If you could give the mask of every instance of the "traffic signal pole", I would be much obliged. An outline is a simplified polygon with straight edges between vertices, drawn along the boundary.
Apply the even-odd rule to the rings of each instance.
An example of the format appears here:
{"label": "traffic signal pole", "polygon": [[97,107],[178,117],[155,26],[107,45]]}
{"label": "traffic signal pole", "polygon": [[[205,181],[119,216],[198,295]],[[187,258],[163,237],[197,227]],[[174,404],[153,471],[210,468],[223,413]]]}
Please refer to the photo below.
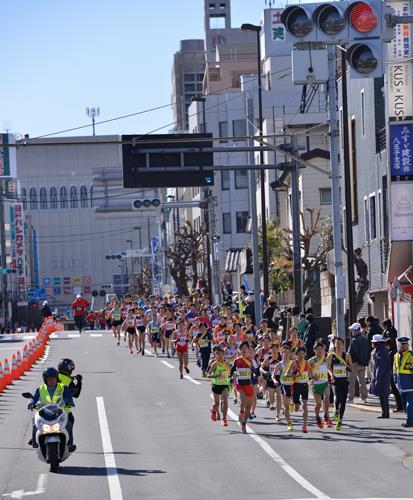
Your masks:
{"label": "traffic signal pole", "polygon": [[342,251],[341,223],[340,210],[340,178],[338,152],[338,138],[339,134],[338,129],[336,76],[335,63],[335,45],[328,45],[328,99],[329,121],[330,160],[333,214],[333,234],[334,256],[335,278],[335,300],[336,322],[336,335],[345,340],[344,302],[345,296],[345,285],[343,272]]}

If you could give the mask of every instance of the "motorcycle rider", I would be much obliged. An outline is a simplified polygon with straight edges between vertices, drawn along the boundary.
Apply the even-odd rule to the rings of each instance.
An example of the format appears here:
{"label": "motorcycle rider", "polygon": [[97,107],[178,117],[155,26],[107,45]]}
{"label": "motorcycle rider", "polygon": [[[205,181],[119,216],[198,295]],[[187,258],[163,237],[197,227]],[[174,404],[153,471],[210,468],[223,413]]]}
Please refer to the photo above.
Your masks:
{"label": "motorcycle rider", "polygon": [[[44,384],[37,388],[32,399],[30,401],[28,405],[28,409],[33,410],[39,401],[44,404],[56,403],[60,400],[63,400],[65,404],[65,409],[69,414],[70,410],[69,407],[73,407],[74,405],[73,399],[69,388],[58,382],[59,372],[53,367],[48,367],[43,373],[43,378]],[[73,443],[73,425],[69,418],[67,425],[67,429],[69,437],[68,446],[69,452],[75,451],[76,447]],[[34,448],[38,448],[36,437],[37,429],[33,417],[32,434],[32,438],[29,442]]]}

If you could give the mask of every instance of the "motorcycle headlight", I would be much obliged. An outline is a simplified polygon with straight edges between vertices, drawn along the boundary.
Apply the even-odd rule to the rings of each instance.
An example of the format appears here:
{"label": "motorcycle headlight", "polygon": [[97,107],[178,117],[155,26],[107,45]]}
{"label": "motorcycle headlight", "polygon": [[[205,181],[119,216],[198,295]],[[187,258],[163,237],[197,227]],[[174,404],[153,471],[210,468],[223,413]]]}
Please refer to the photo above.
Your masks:
{"label": "motorcycle headlight", "polygon": [[52,427],[52,431],[55,432],[59,432],[60,430],[60,424],[58,423],[54,424]]}
{"label": "motorcycle headlight", "polygon": [[52,428],[51,426],[47,424],[43,424],[42,428],[43,432],[47,433],[48,432],[52,432]]}

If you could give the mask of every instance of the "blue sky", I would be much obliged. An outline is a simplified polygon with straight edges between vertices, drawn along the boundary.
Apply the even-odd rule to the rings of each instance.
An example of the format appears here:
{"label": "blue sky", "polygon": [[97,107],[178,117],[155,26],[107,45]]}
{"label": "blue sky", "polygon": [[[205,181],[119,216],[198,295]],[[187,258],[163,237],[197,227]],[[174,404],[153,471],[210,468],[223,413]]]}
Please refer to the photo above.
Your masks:
{"label": "blue sky", "polygon": [[[173,53],[179,49],[179,40],[187,38],[203,38],[203,0],[59,0],[15,0],[0,9],[1,18],[2,72],[0,87],[0,128],[23,134],[28,133],[33,137],[89,123],[84,110],[88,106],[100,106],[102,120],[170,103],[170,78]],[[99,126],[96,133],[144,133],[172,122],[171,109],[166,109]],[[243,22],[258,23],[265,4],[265,0],[232,0],[232,26],[237,27]],[[80,132],[65,135],[90,134],[90,128]]]}

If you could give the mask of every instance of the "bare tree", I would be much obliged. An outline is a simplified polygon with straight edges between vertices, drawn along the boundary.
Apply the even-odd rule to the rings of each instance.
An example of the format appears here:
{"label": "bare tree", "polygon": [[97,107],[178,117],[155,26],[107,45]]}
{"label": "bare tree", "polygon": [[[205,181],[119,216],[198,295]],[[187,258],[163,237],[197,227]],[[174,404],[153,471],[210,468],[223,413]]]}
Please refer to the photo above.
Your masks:
{"label": "bare tree", "polygon": [[204,269],[203,264],[205,256],[205,243],[206,231],[203,225],[199,230],[195,229],[188,220],[175,237],[175,241],[169,245],[165,252],[167,260],[167,264],[171,275],[175,281],[179,293],[185,295],[189,293],[188,287],[189,275],[189,271],[191,268],[192,286],[195,287],[200,276],[199,265],[201,262],[201,276],[204,277]]}

